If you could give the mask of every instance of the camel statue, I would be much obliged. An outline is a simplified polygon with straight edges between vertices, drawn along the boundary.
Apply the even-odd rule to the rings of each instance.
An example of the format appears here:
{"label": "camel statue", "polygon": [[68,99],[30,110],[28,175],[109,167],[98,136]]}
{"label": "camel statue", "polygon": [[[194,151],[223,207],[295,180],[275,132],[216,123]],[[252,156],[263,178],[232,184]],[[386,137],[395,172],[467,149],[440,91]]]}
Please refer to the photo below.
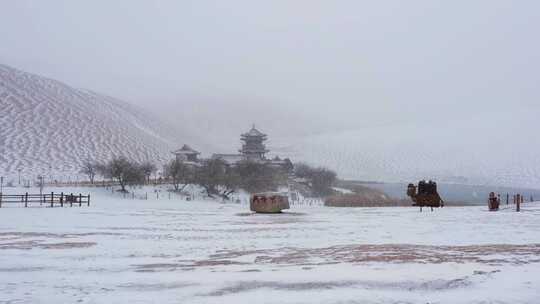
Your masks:
{"label": "camel statue", "polygon": [[444,202],[440,196],[437,191],[437,184],[432,181],[427,182],[425,181],[420,181],[417,188],[413,183],[409,184],[407,190],[407,194],[411,199],[414,203],[413,206],[419,206],[422,213],[422,207],[430,207],[432,212],[434,207],[444,207]]}

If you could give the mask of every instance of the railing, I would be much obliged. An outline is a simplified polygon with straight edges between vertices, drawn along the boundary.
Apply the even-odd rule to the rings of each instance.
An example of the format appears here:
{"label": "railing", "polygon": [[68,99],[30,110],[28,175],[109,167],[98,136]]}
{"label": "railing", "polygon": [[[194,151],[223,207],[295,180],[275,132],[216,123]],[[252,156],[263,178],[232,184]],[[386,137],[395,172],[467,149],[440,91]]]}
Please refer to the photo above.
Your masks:
{"label": "railing", "polygon": [[74,194],[72,193],[68,194],[51,192],[46,194],[31,194],[27,193],[18,195],[10,194],[4,194],[0,193],[0,208],[8,204],[13,205],[17,204],[26,207],[40,205],[38,206],[52,207],[59,206],[64,208],[64,205],[72,207],[75,205],[80,207],[84,205],[90,206],[90,195]]}

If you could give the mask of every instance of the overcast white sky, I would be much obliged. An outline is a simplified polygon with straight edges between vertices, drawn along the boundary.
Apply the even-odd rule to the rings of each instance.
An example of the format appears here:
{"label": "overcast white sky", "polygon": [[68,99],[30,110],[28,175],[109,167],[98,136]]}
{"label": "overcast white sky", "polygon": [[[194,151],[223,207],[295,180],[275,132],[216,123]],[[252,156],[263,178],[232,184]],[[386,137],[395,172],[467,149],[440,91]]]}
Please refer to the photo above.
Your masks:
{"label": "overcast white sky", "polygon": [[201,120],[197,127],[213,132],[237,129],[255,122],[271,133],[282,134],[291,128],[296,134],[358,128],[366,125],[416,122],[426,119],[456,120],[482,113],[499,113],[518,108],[539,112],[540,30],[540,1],[487,0],[483,1],[318,1],[314,0],[234,1],[144,1],[140,0],[44,1],[17,0],[0,2],[0,62],[30,72],[54,78],[75,86],[107,94],[151,109],[183,126]]}

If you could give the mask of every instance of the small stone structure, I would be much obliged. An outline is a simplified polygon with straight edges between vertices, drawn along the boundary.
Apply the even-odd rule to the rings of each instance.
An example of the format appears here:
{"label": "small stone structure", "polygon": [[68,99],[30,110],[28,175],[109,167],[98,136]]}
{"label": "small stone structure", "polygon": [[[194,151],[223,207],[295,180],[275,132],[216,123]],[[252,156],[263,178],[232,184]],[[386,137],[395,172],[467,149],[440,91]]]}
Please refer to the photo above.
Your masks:
{"label": "small stone structure", "polygon": [[271,192],[261,193],[252,194],[250,200],[250,210],[259,213],[280,213],[284,209],[288,209],[290,208],[288,199],[287,195],[281,193]]}

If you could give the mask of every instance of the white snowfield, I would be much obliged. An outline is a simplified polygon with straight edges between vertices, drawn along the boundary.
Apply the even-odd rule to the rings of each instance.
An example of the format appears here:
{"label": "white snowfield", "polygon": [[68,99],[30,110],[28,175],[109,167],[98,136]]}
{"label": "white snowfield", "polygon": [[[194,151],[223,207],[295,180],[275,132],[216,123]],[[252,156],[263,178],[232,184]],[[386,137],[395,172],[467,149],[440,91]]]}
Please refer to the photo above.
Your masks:
{"label": "white snowfield", "polygon": [[3,176],[16,176],[20,167],[22,175],[34,177],[38,174],[53,175],[60,179],[60,173],[72,174],[79,172],[81,163],[87,160],[106,160],[115,155],[124,155],[132,159],[160,161],[170,159],[170,151],[177,147],[178,143],[171,129],[158,123],[153,116],[121,101],[89,91],[74,89],[60,82],[20,71],[0,64],[0,171]]}
{"label": "white snowfield", "polygon": [[[177,198],[145,201],[114,198],[104,190],[92,190],[91,207],[44,208],[5,207],[0,209],[0,303],[540,303],[540,202],[523,204],[522,212],[517,213],[509,206],[498,212],[488,212],[485,207],[444,208],[422,213],[416,208],[356,208],[292,207],[287,213],[278,215],[250,214],[248,205],[205,201],[187,201]],[[45,191],[84,193],[89,189],[63,189]],[[10,188],[13,193],[23,191]]]}

